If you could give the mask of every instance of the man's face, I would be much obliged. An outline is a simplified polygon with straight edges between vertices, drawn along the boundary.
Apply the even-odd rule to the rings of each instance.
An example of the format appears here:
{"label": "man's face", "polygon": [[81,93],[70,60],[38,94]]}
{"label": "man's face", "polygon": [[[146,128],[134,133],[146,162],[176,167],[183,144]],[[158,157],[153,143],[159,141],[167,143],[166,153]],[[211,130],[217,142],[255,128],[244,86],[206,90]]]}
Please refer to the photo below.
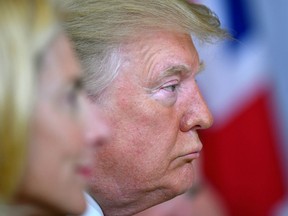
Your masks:
{"label": "man's face", "polygon": [[[102,207],[113,205],[113,197],[117,198],[117,203],[124,202],[131,203],[136,200],[142,200],[142,203],[155,203],[162,202],[184,192],[191,187],[193,179],[192,161],[198,157],[202,146],[197,134],[197,130],[209,127],[212,123],[212,117],[201,95],[194,77],[199,70],[199,58],[196,50],[189,35],[166,32],[145,34],[133,41],[122,46],[120,52],[123,59],[123,63],[120,68],[119,74],[105,92],[99,103],[107,118],[112,129],[112,141],[97,152],[94,175],[92,182],[92,193]],[[97,194],[101,194],[98,199]]]}

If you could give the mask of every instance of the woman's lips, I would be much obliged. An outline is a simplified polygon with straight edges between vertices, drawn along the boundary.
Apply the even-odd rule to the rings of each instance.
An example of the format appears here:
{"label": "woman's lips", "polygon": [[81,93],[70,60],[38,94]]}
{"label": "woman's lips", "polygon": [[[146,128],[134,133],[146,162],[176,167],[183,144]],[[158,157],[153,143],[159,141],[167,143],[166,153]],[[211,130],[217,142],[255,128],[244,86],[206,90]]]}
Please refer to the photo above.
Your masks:
{"label": "woman's lips", "polygon": [[77,174],[78,174],[83,177],[87,180],[90,178],[91,178],[92,174],[92,167],[90,166],[79,166],[77,169]]}

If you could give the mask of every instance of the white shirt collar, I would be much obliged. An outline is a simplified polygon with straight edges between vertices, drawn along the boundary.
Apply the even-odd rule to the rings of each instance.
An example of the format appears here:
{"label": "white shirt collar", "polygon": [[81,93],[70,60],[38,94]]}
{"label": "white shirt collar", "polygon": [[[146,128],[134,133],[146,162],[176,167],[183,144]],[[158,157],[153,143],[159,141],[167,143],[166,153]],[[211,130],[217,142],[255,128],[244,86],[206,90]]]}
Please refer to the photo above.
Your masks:
{"label": "white shirt collar", "polygon": [[87,204],[87,206],[86,210],[82,216],[104,216],[104,215],[99,205],[98,204],[89,194],[85,193],[84,193]]}

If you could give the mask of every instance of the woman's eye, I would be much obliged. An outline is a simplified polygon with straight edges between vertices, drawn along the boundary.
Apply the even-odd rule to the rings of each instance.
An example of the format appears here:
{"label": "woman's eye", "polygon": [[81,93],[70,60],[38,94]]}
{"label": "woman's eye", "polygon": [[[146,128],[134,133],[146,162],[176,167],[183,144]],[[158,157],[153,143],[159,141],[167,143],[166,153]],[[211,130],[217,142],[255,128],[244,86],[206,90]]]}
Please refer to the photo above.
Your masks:
{"label": "woman's eye", "polygon": [[74,109],[78,107],[78,96],[79,96],[77,91],[73,90],[72,90],[68,93],[67,97],[67,101],[69,105],[69,107],[70,105],[72,109]]}

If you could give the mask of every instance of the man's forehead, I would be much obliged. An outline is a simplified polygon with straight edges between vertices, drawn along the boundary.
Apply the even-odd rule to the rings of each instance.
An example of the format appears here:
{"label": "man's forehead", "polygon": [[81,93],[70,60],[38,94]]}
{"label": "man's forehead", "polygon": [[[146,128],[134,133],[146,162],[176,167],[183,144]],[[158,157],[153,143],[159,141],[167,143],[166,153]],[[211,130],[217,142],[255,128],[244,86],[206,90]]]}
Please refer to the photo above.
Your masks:
{"label": "man's forehead", "polygon": [[143,66],[143,70],[137,70],[143,72],[143,75],[149,79],[165,77],[180,73],[185,75],[186,74],[197,73],[199,66],[199,59],[197,50],[196,50],[190,35],[172,32],[157,32],[160,34],[153,35],[148,33],[141,36],[138,41],[134,41],[131,43],[126,43],[122,50],[123,57],[126,66],[131,67],[137,67],[138,69]]}
{"label": "man's forehead", "polygon": [[166,54],[159,57],[156,53],[151,60],[151,67],[150,69],[152,73],[157,73],[153,75],[159,74],[157,75],[161,76],[169,76],[180,73],[184,75],[193,73],[194,74],[198,73],[198,71],[202,69],[203,65],[203,63],[199,58],[197,50],[194,47],[193,51],[189,52],[184,52],[172,53],[166,52]]}
{"label": "man's forehead", "polygon": [[125,52],[138,52],[142,54],[144,54],[148,52],[153,52],[158,50],[159,49],[163,49],[163,47],[170,48],[172,43],[174,46],[171,47],[182,47],[183,45],[183,41],[190,43],[194,46],[193,40],[191,35],[187,33],[177,32],[175,32],[163,29],[163,30],[152,31],[150,30],[145,31],[141,31],[137,33],[132,37],[127,39],[121,43],[121,47],[124,48]]}

